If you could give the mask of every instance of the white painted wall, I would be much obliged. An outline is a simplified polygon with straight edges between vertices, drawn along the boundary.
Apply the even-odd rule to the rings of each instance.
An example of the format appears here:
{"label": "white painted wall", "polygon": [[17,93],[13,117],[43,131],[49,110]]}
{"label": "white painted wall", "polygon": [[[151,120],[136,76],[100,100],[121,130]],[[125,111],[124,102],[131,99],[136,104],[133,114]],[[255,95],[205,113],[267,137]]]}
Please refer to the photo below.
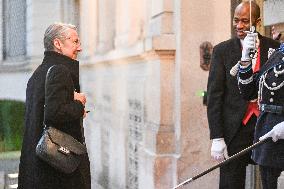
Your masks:
{"label": "white painted wall", "polygon": [[18,100],[25,101],[26,93],[26,85],[28,80],[30,76],[30,73],[1,73],[0,76],[0,99],[5,99]]}
{"label": "white painted wall", "polygon": [[264,19],[264,25],[267,26],[282,23],[284,23],[284,1],[280,0],[268,0],[264,1],[263,13]]}

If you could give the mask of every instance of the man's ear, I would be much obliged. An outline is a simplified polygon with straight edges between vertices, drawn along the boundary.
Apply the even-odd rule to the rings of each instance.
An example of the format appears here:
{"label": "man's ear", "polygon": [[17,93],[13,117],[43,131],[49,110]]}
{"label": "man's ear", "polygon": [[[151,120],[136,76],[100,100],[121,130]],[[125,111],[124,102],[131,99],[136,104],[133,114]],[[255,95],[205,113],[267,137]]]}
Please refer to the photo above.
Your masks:
{"label": "man's ear", "polygon": [[53,43],[55,48],[59,50],[61,49],[61,45],[62,45],[61,41],[58,39],[54,39]]}
{"label": "man's ear", "polygon": [[257,18],[259,19],[256,19],[253,25],[255,25],[256,29],[255,27],[256,31],[260,31],[261,23],[261,18]]}
{"label": "man's ear", "polygon": [[255,25],[260,27],[261,25],[261,18],[257,18],[259,19],[256,19],[255,23],[257,24]]}

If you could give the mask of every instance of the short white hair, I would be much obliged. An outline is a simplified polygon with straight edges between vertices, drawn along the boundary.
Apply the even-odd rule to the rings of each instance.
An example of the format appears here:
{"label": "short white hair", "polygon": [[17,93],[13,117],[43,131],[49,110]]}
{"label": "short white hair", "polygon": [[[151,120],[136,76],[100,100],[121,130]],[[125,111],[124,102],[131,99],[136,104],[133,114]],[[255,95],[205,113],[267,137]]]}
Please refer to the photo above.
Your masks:
{"label": "short white hair", "polygon": [[67,32],[69,29],[77,30],[77,28],[75,25],[63,23],[53,23],[55,24],[51,24],[46,30],[44,36],[44,47],[46,51],[54,51],[55,48],[53,42],[55,38],[59,39],[64,40],[62,39],[66,38]]}

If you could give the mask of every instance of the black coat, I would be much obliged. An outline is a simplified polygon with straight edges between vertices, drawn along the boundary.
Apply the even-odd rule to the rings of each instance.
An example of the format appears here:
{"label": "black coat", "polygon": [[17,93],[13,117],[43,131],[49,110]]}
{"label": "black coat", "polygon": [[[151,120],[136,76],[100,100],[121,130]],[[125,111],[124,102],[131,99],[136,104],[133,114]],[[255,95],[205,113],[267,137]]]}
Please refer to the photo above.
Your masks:
{"label": "black coat", "polygon": [[[226,145],[229,145],[231,141],[236,134],[241,125],[242,120],[246,111],[248,104],[248,102],[242,98],[239,91],[236,77],[230,75],[230,71],[233,66],[240,60],[241,56],[241,44],[239,39],[235,38],[222,42],[213,48],[212,61],[210,68],[207,89],[208,100],[207,107],[207,113],[210,132],[210,139],[219,138],[225,138]],[[265,63],[267,59],[268,53],[269,48],[275,48],[279,47],[279,43],[271,39],[259,35],[260,45],[260,60],[261,64]]]}
{"label": "black coat", "polygon": [[[21,154],[19,170],[19,189],[81,189],[85,188],[83,179],[79,169],[70,174],[65,174],[58,171],[36,157],[35,150],[37,144],[41,136],[43,129],[43,124],[44,112],[46,117],[46,124],[51,125],[71,135],[83,143],[83,139],[81,129],[81,121],[84,111],[84,107],[82,103],[78,101],[74,101],[74,90],[79,91],[79,62],[57,53],[49,51],[50,52],[46,52],[42,63],[35,71],[27,83],[26,96],[25,129]],[[57,66],[52,67],[47,84],[47,91],[45,95],[45,81],[47,70],[53,65]],[[46,110],[44,111],[44,104],[46,104]]]}
{"label": "black coat", "polygon": [[[281,51],[277,51],[271,56],[267,62],[261,69],[259,73],[254,75],[249,66],[246,70],[246,72],[242,71],[239,74],[239,86],[242,94],[244,98],[249,99],[255,98],[259,95],[259,103],[268,105],[281,106],[284,108],[284,86],[280,87],[282,82],[284,82],[284,55]],[[284,169],[284,140],[279,140],[275,143],[271,140],[253,150],[252,157],[255,162],[260,165],[273,167],[277,168]],[[284,121],[284,112],[280,113],[276,113],[266,112],[260,108],[261,112],[257,122],[255,136],[255,142],[257,142],[260,136],[262,136],[268,132],[277,124]],[[260,76],[265,76],[265,82],[269,88],[264,85],[259,85],[259,81],[261,83]],[[274,68],[276,69],[276,72],[283,72],[280,74],[276,74]],[[249,82],[242,82],[244,81],[251,81]],[[250,80],[251,77],[254,80]],[[259,89],[261,93],[258,93]]]}

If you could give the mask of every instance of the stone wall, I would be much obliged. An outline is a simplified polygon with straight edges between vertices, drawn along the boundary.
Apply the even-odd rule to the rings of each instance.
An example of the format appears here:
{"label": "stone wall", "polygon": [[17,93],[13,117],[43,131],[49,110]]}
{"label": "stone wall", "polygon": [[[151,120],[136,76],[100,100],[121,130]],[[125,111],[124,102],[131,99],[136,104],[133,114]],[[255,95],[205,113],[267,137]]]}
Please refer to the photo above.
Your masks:
{"label": "stone wall", "polygon": [[[95,54],[84,54],[81,70],[81,77],[82,89],[88,96],[89,101],[88,105],[91,112],[85,122],[85,131],[91,159],[93,185],[98,188],[158,188],[170,188],[187,178],[209,167],[214,163],[210,159],[210,143],[206,115],[206,109],[202,103],[202,99],[196,94],[200,90],[206,90],[207,73],[199,67],[199,45],[205,41],[210,41],[213,45],[230,37],[230,4],[217,1],[183,1],[163,0],[153,1],[149,0],[139,1],[139,5],[127,4],[128,0],[121,0],[111,5],[115,11],[107,17],[102,17],[100,11],[107,11],[112,0],[110,0],[104,3],[97,1],[94,15],[99,16],[82,21],[90,24],[96,35],[91,35],[90,41],[95,40]],[[205,189],[217,188],[218,178],[218,172],[214,171],[196,183],[192,187],[200,186]],[[104,32],[99,23],[105,23],[112,26]],[[86,29],[82,26],[81,31],[84,38]],[[87,6],[90,1],[83,1],[83,6]],[[220,7],[228,12],[218,11]],[[99,24],[94,25],[92,21]],[[87,18],[82,14],[82,18]]]}
{"label": "stone wall", "polygon": [[[181,1],[180,10],[181,17],[180,40],[180,87],[181,94],[180,99],[181,105],[180,116],[181,114],[180,143],[180,156],[178,160],[178,182],[181,182],[200,173],[215,164],[210,158],[210,152],[211,142],[209,138],[209,132],[207,120],[206,108],[203,104],[203,100],[199,93],[207,88],[208,71],[203,71],[200,67],[200,60],[199,47],[203,42],[208,41],[214,46],[220,42],[230,38],[231,31],[230,10],[230,2],[226,1],[202,1]],[[204,176],[183,188],[188,189],[195,188],[210,189],[218,189],[219,172],[217,168],[216,170]]]}
{"label": "stone wall", "polygon": [[[66,0],[27,0],[27,55],[26,64],[22,66],[14,66],[3,69],[3,61],[0,66],[1,73],[0,78],[1,91],[0,98],[12,97],[18,99],[25,99],[24,91],[28,77],[41,61],[43,53],[42,37],[44,31],[49,24],[56,21],[79,23],[83,51],[80,56],[81,66],[81,81],[82,90],[88,97],[87,109],[91,111],[85,120],[85,133],[91,162],[92,182],[92,187],[98,189],[108,188],[113,189],[167,189],[189,178],[214,165],[210,158],[210,144],[206,113],[206,109],[198,92],[206,89],[208,73],[200,68],[200,46],[203,42],[207,41],[214,45],[229,38],[231,33],[230,2],[226,0],[201,0],[197,1],[189,0],[180,1],[176,0],[73,0],[71,4]],[[183,189],[192,188],[213,189],[218,188],[218,170],[215,170]]]}
{"label": "stone wall", "polygon": [[[172,124],[167,123],[163,117],[167,115],[172,116],[167,111],[168,106],[172,106],[171,100],[164,102],[162,97],[171,95],[171,91],[167,92],[167,88],[160,86],[172,83],[171,78],[167,71],[161,71],[162,68],[173,64],[173,60],[169,62],[159,61],[158,56],[152,60],[146,62],[142,58],[131,59],[129,63],[117,61],[106,65],[103,63],[92,68],[82,69],[82,81],[89,87],[83,87],[83,91],[87,93],[88,97],[92,105],[88,107],[91,110],[90,117],[86,119],[85,130],[88,145],[92,162],[92,176],[94,183],[105,188],[151,188],[161,188],[172,185],[173,170],[175,166],[172,155],[174,148],[173,134]],[[167,74],[169,80],[161,76]],[[162,111],[160,107],[164,107]]]}

